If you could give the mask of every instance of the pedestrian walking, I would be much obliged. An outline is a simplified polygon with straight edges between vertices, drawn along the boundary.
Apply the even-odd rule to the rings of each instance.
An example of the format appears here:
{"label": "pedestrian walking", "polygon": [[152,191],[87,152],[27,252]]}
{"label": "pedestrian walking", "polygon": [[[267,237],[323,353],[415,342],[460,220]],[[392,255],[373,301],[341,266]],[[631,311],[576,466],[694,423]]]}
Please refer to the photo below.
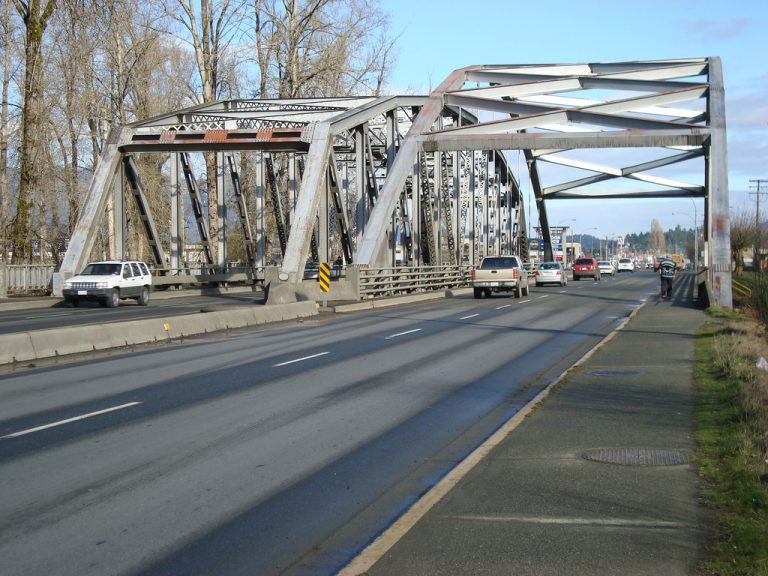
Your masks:
{"label": "pedestrian walking", "polygon": [[673,284],[677,269],[676,263],[668,255],[666,257],[660,260],[658,269],[661,281],[661,297],[664,299],[671,297]]}

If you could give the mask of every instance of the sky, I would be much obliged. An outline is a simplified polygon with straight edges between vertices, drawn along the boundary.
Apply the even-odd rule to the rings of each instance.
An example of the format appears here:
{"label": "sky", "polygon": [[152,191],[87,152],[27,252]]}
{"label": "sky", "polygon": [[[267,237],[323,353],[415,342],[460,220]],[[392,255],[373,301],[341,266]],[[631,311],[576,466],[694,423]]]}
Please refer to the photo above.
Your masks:
{"label": "sky", "polygon": [[[638,2],[625,0],[545,1],[491,0],[380,0],[379,6],[390,14],[392,35],[396,36],[397,59],[387,88],[389,93],[428,93],[456,69],[475,64],[559,64],[720,56],[725,85],[728,150],[729,204],[732,212],[755,211],[755,180],[768,178],[768,2],[753,0],[645,0]],[[649,231],[652,219],[657,219],[664,230],[679,226],[689,229],[703,221],[703,199],[602,200],[551,200],[547,205],[550,225],[572,226],[574,234],[592,234],[601,238]],[[768,220],[768,194],[762,196],[760,213]],[[523,191],[530,197],[530,184],[522,179]],[[534,208],[530,218],[539,224]],[[701,175],[694,183],[704,183]]]}

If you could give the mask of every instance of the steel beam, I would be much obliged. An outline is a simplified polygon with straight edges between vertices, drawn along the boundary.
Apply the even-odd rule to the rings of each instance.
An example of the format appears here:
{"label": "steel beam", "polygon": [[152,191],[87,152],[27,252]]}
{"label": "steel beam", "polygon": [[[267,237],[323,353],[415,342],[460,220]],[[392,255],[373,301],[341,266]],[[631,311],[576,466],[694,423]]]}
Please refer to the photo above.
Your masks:
{"label": "steel beam", "polygon": [[152,251],[156,268],[165,268],[167,264],[165,253],[160,240],[154,221],[134,159],[131,155],[126,155],[123,159],[125,171],[130,188],[136,203],[140,219],[142,222],[147,240]]}
{"label": "steel beam", "polygon": [[709,266],[712,272],[712,289],[717,305],[732,308],[732,288],[731,265],[729,207],[727,161],[725,101],[721,62],[719,57],[710,58],[709,72],[710,94],[708,112],[712,135],[707,152],[706,173],[706,182],[709,203],[711,249]]}
{"label": "steel beam", "polygon": [[281,270],[281,279],[299,283],[303,274],[303,268],[309,252],[311,239],[320,202],[324,192],[328,158],[331,152],[332,138],[329,123],[322,122],[315,125],[312,133],[303,180],[295,210],[295,218],[293,222]]}
{"label": "steel beam", "polygon": [[380,194],[379,199],[370,216],[366,230],[358,250],[357,259],[358,263],[371,266],[384,260],[382,253],[390,218],[408,174],[412,172],[419,148],[418,135],[428,132],[442,111],[443,105],[442,99],[444,93],[454,91],[463,85],[467,69],[460,69],[453,72],[427,99],[405,138]]}
{"label": "steel beam", "polygon": [[121,172],[120,167],[121,154],[118,148],[118,144],[124,131],[130,132],[129,129],[117,127],[112,129],[100,156],[83,205],[69,243],[59,271],[53,275],[53,296],[61,296],[64,281],[82,270],[90,256],[104,212],[108,198],[116,177]]}

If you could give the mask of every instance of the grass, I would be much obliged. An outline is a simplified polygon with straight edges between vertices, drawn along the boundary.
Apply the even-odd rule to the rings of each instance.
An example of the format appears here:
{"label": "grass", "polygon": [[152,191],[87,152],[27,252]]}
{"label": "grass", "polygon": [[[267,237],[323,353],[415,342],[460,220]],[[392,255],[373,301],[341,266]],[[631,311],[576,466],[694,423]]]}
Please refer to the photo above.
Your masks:
{"label": "grass", "polygon": [[743,318],[723,320],[704,328],[697,341],[696,362],[696,379],[699,396],[697,412],[697,457],[700,473],[705,482],[704,496],[717,518],[716,534],[702,568],[704,573],[722,576],[768,576],[768,373],[755,368],[756,356],[768,357],[768,340],[760,323]]}

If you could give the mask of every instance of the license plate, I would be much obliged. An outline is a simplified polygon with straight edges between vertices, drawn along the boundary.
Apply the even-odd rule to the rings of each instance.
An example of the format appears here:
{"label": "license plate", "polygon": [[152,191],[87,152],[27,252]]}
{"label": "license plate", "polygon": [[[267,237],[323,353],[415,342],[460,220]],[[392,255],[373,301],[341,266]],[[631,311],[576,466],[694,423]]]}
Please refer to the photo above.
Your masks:
{"label": "license plate", "polygon": [[499,286],[499,282],[489,282],[488,284],[491,286]]}
{"label": "license plate", "polygon": [[78,295],[87,295],[87,291],[85,290],[78,290]]}

